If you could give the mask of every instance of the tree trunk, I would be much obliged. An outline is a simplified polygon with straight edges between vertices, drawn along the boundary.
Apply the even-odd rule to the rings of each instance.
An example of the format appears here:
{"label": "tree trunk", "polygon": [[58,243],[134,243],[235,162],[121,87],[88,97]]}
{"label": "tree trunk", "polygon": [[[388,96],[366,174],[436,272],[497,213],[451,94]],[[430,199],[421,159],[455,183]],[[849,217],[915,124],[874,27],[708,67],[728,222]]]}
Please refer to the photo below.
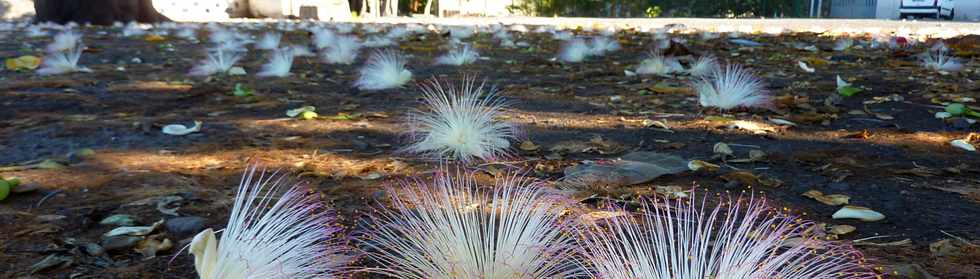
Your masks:
{"label": "tree trunk", "polygon": [[397,16],[397,0],[386,0],[387,8],[386,15],[389,16]]}
{"label": "tree trunk", "polygon": [[152,4],[152,0],[35,0],[36,22],[45,22],[49,21],[61,24],[72,22],[82,24],[89,23],[97,25],[110,25],[116,22],[128,22],[133,21],[150,23],[170,20],[156,11]]}
{"label": "tree trunk", "polygon": [[425,10],[425,14],[427,15],[431,15],[431,8],[433,1],[434,0],[428,0],[426,1]]}

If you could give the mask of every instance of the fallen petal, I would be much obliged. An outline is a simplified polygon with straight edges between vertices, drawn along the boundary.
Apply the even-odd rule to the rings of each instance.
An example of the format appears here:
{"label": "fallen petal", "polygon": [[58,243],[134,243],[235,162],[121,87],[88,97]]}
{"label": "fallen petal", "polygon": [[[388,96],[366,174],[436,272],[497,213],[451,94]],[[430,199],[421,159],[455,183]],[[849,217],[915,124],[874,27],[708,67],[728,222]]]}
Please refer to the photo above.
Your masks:
{"label": "fallen petal", "polygon": [[868,222],[877,221],[885,219],[885,215],[868,208],[859,206],[852,206],[848,205],[843,207],[832,215],[832,219],[856,219]]}

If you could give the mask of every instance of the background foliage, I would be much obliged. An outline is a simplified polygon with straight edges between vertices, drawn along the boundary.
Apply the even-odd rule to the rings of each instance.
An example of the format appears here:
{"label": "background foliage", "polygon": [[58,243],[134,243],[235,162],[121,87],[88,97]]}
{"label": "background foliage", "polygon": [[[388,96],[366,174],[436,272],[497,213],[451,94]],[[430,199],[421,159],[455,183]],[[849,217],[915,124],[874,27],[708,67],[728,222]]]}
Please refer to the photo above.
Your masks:
{"label": "background foliage", "polygon": [[809,0],[604,0],[523,0],[520,4],[509,6],[514,13],[542,16],[615,17],[752,17],[799,17],[806,16]]}

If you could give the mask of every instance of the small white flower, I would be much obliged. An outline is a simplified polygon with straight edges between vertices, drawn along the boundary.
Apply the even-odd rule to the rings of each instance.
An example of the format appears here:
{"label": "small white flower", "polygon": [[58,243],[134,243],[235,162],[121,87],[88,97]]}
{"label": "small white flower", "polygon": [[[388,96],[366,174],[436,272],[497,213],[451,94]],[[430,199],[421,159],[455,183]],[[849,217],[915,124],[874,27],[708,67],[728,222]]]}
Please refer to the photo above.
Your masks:
{"label": "small white flower", "polygon": [[961,64],[957,58],[949,56],[947,52],[948,51],[943,45],[922,55],[922,60],[923,66],[927,69],[937,71],[955,72],[963,69],[963,64]]}
{"label": "small white flower", "polygon": [[301,45],[293,45],[288,48],[291,50],[294,57],[308,57],[316,55],[311,51],[310,51],[308,47]]}
{"label": "small white flower", "polygon": [[395,45],[394,41],[389,38],[381,36],[369,36],[361,45],[365,47],[372,48],[385,47]]}
{"label": "small white flower", "polygon": [[45,31],[44,31],[42,27],[38,25],[31,25],[25,29],[28,37],[34,38],[47,36],[49,34]]}
{"label": "small white flower", "polygon": [[603,36],[599,36],[592,39],[590,43],[590,55],[600,56],[610,52],[618,51],[621,47],[617,40],[612,38]]}
{"label": "small white flower", "polygon": [[459,26],[455,27],[451,27],[449,33],[450,33],[450,37],[454,39],[461,40],[468,38],[474,35],[477,31],[473,28],[468,26]]}
{"label": "small white flower", "polygon": [[79,66],[78,64],[81,54],[85,47],[78,41],[72,49],[56,51],[47,54],[44,59],[37,73],[41,75],[51,75],[75,72],[92,72],[92,70],[86,67]]}
{"label": "small white flower", "polygon": [[261,70],[257,74],[257,76],[264,77],[285,77],[289,75],[294,58],[294,54],[292,48],[275,49],[271,54],[270,62],[262,66]]}
{"label": "small white flower", "polygon": [[701,32],[701,40],[704,41],[715,40],[713,39],[721,38],[721,34],[717,32],[713,32],[705,31],[706,32]]}
{"label": "small white flower", "polygon": [[814,73],[815,71],[815,69],[810,67],[803,61],[798,61],[798,64],[801,69],[808,73]]}
{"label": "small white flower", "polygon": [[193,67],[189,73],[192,76],[207,76],[218,73],[227,73],[244,54],[240,51],[217,49],[208,50],[207,59],[203,60],[197,65]]}
{"label": "small white flower", "polygon": [[590,52],[590,48],[586,42],[586,41],[580,38],[576,38],[568,41],[564,43],[560,49],[558,59],[563,62],[575,63],[584,61]]}
{"label": "small white flower", "polygon": [[273,50],[278,48],[281,40],[281,33],[275,33],[269,32],[271,33],[265,33],[261,38],[256,44],[255,47],[258,49],[269,50]]}
{"label": "small white flower", "polygon": [[317,49],[324,49],[332,44],[336,35],[328,29],[324,28],[317,28],[312,30],[313,36],[312,40],[314,45]]}
{"label": "small white flower", "polygon": [[381,27],[377,25],[367,24],[363,24],[365,25],[361,25],[361,30],[366,34],[373,34],[377,33],[381,31]]}
{"label": "small white flower", "polygon": [[720,66],[717,60],[714,56],[709,55],[705,55],[700,57],[692,63],[687,71],[688,74],[694,77],[703,77],[711,75],[716,71],[720,70]]}
{"label": "small white flower", "polygon": [[512,35],[511,37],[510,33],[503,29],[500,30],[494,33],[493,37],[494,39],[503,41],[506,40],[512,40]]}
{"label": "small white flower", "polygon": [[683,71],[683,67],[675,57],[665,57],[658,53],[652,53],[649,57],[643,60],[636,70],[636,74],[643,75],[655,75],[666,76]]}
{"label": "small white flower", "polygon": [[509,27],[510,31],[512,31],[520,33],[525,33],[529,32],[529,30],[525,25],[519,24],[515,24],[517,25],[512,25]]}
{"label": "small white flower", "polygon": [[574,38],[574,34],[572,32],[566,31],[555,31],[552,36],[554,40],[559,40],[564,41],[571,40]]}
{"label": "small white flower", "polygon": [[142,35],[146,33],[146,30],[141,27],[137,22],[133,21],[131,21],[123,28],[122,32],[122,36],[126,37]]}
{"label": "small white flower", "polygon": [[475,61],[479,58],[479,53],[472,49],[472,47],[468,44],[464,44],[460,47],[454,48],[445,54],[441,56],[436,58],[435,64],[442,65],[450,65],[459,66],[465,64],[469,64]]}
{"label": "small white flower", "polygon": [[727,110],[740,107],[758,107],[767,105],[769,101],[768,93],[763,86],[762,81],[749,71],[738,65],[730,65],[725,69],[717,72],[713,75],[695,83],[694,87],[699,96],[699,101],[702,107],[715,107],[723,110]]}
{"label": "small white flower", "polygon": [[176,36],[185,40],[189,40],[196,41],[197,39],[196,29],[190,28],[185,28],[187,27],[179,29],[179,30],[176,34]]}
{"label": "small white flower", "polygon": [[400,40],[411,33],[406,27],[401,26],[397,26],[392,28],[385,34],[385,37],[394,40]]}
{"label": "small white flower", "polygon": [[361,48],[361,45],[355,36],[348,36],[336,36],[333,44],[326,48],[326,50],[322,53],[322,57],[325,62],[333,64],[350,64],[354,62],[358,55]]}
{"label": "small white flower", "polygon": [[50,53],[57,52],[64,52],[69,51],[75,49],[77,45],[81,41],[82,35],[71,30],[63,32],[57,34],[53,37],[53,41],[46,47],[46,51]]}
{"label": "small white flower", "polygon": [[232,31],[221,27],[216,27],[211,29],[211,33],[209,35],[209,39],[212,43],[219,44],[227,42],[233,40],[235,36]]}
{"label": "small white flower", "polygon": [[335,31],[340,34],[348,34],[352,32],[354,28],[354,25],[347,23],[338,23],[333,25]]}
{"label": "small white flower", "polygon": [[854,45],[854,39],[844,37],[836,41],[835,46],[832,48],[836,51],[841,51],[846,50],[850,48]]}
{"label": "small white flower", "polygon": [[362,90],[378,90],[396,88],[401,87],[411,79],[412,73],[405,67],[407,62],[405,57],[399,52],[392,50],[379,50],[374,53],[360,70],[360,76],[354,85]]}

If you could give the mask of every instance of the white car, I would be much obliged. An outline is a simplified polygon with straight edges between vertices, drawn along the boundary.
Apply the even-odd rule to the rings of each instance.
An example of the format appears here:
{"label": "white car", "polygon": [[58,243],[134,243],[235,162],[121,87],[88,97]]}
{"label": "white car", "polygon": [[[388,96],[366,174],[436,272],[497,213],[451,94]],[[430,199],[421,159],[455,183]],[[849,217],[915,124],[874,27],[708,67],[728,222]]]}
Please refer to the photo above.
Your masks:
{"label": "white car", "polygon": [[900,16],[902,19],[910,17],[930,17],[952,19],[955,15],[954,4],[954,0],[901,0],[901,5],[899,10]]}

